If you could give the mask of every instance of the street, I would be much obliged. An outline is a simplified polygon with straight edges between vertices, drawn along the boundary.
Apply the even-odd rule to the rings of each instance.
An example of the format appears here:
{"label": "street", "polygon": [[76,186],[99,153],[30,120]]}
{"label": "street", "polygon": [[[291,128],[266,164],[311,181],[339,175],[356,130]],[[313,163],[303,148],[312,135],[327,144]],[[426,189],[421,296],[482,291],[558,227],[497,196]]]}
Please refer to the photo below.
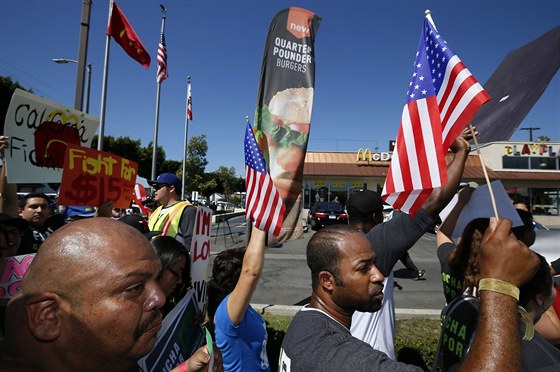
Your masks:
{"label": "street", "polygon": [[[308,303],[311,292],[311,283],[310,272],[306,263],[306,244],[315,232],[310,230],[302,239],[287,243],[278,248],[267,248],[265,255],[265,265],[261,279],[251,302],[255,304],[294,305],[302,305]],[[409,276],[408,272],[400,262],[396,264],[394,273],[395,279],[395,304],[397,309],[441,309],[445,304],[440,276],[440,268],[436,253],[435,240],[435,234],[425,233],[410,251],[410,255],[418,268],[426,270],[425,280],[414,281]],[[232,232],[230,236],[226,223],[216,224],[212,225],[212,257],[222,250],[235,247],[245,246],[246,228],[245,218],[242,216],[233,218],[228,221]]]}

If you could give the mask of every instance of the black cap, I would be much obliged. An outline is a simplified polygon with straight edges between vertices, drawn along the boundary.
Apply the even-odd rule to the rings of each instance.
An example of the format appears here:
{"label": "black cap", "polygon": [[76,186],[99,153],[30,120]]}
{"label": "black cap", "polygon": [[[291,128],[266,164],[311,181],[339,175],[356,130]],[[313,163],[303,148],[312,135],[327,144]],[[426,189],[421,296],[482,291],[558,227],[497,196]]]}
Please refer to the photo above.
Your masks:
{"label": "black cap", "polygon": [[351,194],[347,202],[346,208],[348,213],[350,217],[355,216],[370,216],[374,214],[383,210],[383,203],[378,193],[370,190],[364,190],[360,191],[356,191]]}
{"label": "black cap", "polygon": [[13,226],[17,227],[19,230],[23,230],[27,228],[29,223],[25,220],[21,218],[15,218],[5,213],[0,213],[0,225],[4,225]]}
{"label": "black cap", "polygon": [[136,229],[149,239],[150,239],[161,234],[161,231],[150,231],[148,225],[146,221],[143,216],[132,214],[134,215],[126,215],[119,218],[119,221],[124,223],[135,228]]}

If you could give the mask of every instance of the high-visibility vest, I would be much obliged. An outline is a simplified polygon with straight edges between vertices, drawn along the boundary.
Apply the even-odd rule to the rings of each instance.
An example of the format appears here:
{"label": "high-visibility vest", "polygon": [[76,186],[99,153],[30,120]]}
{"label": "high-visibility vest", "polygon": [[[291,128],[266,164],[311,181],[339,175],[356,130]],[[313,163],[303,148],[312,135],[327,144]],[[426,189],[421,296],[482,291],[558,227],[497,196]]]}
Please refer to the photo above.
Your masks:
{"label": "high-visibility vest", "polygon": [[161,236],[169,236],[176,237],[179,230],[179,225],[184,208],[192,206],[192,204],[183,200],[167,208],[163,209],[163,206],[159,206],[154,212],[150,214],[148,224],[150,231],[162,231]]}

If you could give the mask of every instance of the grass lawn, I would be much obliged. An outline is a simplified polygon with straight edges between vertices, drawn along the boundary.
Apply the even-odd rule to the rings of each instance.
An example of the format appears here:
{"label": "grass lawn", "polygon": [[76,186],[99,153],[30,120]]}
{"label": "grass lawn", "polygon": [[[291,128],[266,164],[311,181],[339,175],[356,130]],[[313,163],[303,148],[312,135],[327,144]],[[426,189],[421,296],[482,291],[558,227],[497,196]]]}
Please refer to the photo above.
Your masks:
{"label": "grass lawn", "polygon": [[[426,370],[430,369],[432,363],[434,358],[439,336],[440,320],[417,318],[411,318],[409,319],[398,319],[396,322],[395,346],[398,360],[406,363],[418,365]],[[283,337],[290,323],[292,318],[288,316],[278,316],[265,313],[264,318],[267,322],[268,340],[268,354],[271,371],[277,371],[280,349]]]}

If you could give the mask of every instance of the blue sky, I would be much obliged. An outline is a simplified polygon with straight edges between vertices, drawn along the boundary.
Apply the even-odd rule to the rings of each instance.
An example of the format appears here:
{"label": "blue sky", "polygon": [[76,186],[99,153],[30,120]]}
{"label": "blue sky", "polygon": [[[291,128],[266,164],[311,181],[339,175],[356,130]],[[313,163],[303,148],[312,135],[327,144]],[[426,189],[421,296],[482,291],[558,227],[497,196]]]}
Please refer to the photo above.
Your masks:
{"label": "blue sky", "polygon": [[[508,52],[531,41],[560,24],[560,0],[509,1],[354,1],[324,0],[320,1],[194,0],[187,1],[119,0],[119,4],[153,59],[148,71],[126,55],[118,44],[111,42],[105,134],[140,139],[145,146],[153,139],[156,93],[156,55],[161,23],[160,1],[168,8],[166,27],[169,78],[162,84],[158,144],[163,146],[169,159],[181,160],[182,155],[187,74],[192,76],[193,106],[194,119],[189,125],[189,137],[206,133],[209,147],[207,170],[212,171],[222,165],[235,168],[238,174],[244,173],[243,142],[245,115],[253,117],[264,45],[269,23],[278,10],[291,6],[305,7],[322,17],[315,46],[316,60],[316,87],[309,146],[309,151],[355,151],[361,147],[387,151],[389,140],[396,137],[425,11],[430,8],[436,26],[476,78],[484,84]],[[76,64],[61,65],[51,62],[52,58],[77,59],[81,0],[0,0],[0,75],[8,75],[37,94],[69,106],[73,106],[76,76]],[[87,62],[93,65],[90,114],[99,115],[108,8],[109,0],[95,0],[92,8]],[[542,97],[519,127],[542,127],[534,135],[548,135],[552,140],[560,141],[560,77],[557,73]],[[512,140],[528,140],[528,131],[516,131]]]}

